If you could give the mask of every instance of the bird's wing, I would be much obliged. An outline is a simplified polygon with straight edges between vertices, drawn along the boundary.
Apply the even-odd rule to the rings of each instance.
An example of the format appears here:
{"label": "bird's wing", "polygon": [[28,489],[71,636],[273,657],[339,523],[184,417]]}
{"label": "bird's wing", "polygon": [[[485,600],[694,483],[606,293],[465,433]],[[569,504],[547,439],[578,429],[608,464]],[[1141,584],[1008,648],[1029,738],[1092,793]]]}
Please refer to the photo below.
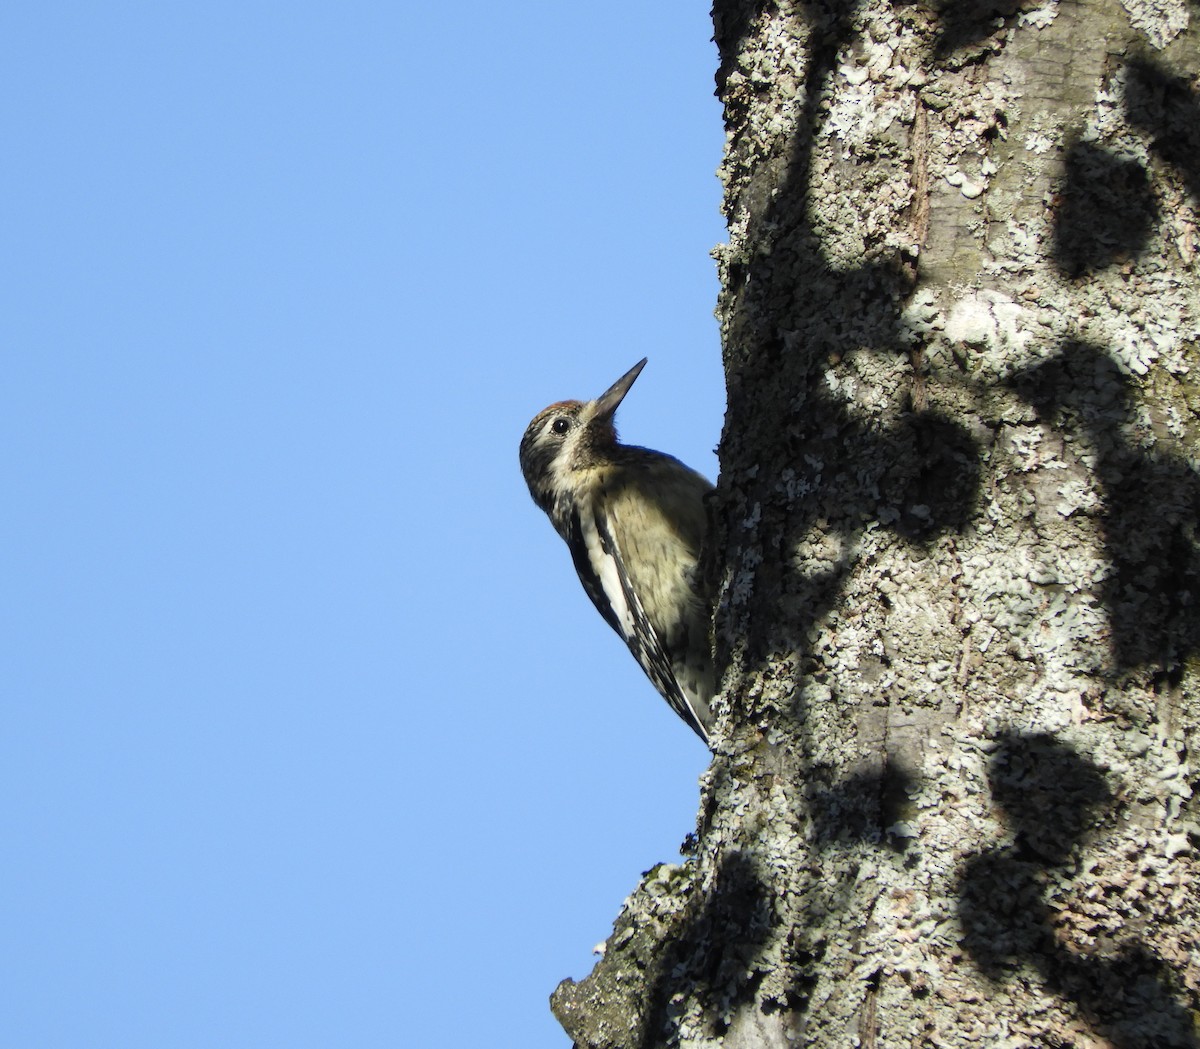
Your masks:
{"label": "bird's wing", "polygon": [[584,519],[577,510],[570,515],[567,542],[577,574],[589,598],[605,620],[622,638],[627,638],[634,627],[625,597],[612,563],[612,558],[605,553],[592,516],[587,514],[588,527],[584,527]]}
{"label": "bird's wing", "polygon": [[709,737],[690,699],[677,680],[671,661],[650,621],[632,584],[620,548],[612,531],[602,514],[592,511],[572,514],[567,541],[577,573],[586,592],[601,615],[624,640],[640,666],[672,708],[708,744]]}

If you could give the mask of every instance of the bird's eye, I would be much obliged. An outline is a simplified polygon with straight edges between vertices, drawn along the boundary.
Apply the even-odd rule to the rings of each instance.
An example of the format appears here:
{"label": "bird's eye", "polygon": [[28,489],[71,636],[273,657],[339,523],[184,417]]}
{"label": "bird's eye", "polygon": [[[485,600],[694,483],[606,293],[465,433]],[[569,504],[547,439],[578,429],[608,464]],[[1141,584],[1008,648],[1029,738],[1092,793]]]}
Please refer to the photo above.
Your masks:
{"label": "bird's eye", "polygon": [[553,433],[557,435],[562,435],[568,432],[570,424],[566,418],[560,417],[554,420],[551,427]]}

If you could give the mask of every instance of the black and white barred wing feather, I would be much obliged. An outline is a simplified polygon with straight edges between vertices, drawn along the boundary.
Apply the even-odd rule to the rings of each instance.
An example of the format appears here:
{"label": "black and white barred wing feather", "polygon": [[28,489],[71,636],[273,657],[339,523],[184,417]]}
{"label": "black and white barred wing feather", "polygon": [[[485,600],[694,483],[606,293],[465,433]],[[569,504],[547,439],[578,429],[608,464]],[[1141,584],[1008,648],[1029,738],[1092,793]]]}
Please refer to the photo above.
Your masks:
{"label": "black and white barred wing feather", "polygon": [[632,584],[628,568],[613,530],[603,514],[593,512],[575,513],[571,515],[567,541],[577,573],[590,599],[603,617],[623,639],[641,667],[673,709],[708,744],[709,738],[700,713],[678,679],[672,663]]}

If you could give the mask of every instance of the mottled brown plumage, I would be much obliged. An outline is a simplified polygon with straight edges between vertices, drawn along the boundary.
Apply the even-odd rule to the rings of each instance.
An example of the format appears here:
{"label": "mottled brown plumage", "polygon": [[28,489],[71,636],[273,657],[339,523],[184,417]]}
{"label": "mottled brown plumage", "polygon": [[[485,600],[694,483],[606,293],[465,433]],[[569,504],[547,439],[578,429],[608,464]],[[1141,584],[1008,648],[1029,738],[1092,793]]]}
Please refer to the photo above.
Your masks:
{"label": "mottled brown plumage", "polygon": [[619,443],[613,421],[615,411],[646,363],[644,358],[595,401],[561,401],[537,413],[520,442],[520,464],[532,497],[567,544],[583,587],[605,620],[622,636],[640,665],[670,705],[708,743],[711,720],[708,706],[715,689],[709,634],[710,610],[700,590],[697,565],[707,525],[704,497],[713,488],[706,479],[669,455]]}

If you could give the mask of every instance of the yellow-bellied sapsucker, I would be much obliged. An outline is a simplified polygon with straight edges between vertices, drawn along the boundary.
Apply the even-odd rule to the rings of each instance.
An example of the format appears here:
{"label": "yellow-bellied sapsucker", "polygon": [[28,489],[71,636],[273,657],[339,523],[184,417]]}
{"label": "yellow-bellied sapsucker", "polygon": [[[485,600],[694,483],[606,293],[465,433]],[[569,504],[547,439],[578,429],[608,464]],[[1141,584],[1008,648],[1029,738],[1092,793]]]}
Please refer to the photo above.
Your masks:
{"label": "yellow-bellied sapsucker", "polygon": [[561,401],[542,410],[529,424],[520,443],[520,465],[531,494],[567,544],[582,585],[601,615],[625,641],[638,663],[676,713],[708,743],[711,718],[708,706],[715,689],[709,628],[711,608],[702,595],[697,562],[708,523],[703,499],[713,485],[670,455],[618,442],[613,420],[616,410],[647,362],[644,358],[594,401]]}

